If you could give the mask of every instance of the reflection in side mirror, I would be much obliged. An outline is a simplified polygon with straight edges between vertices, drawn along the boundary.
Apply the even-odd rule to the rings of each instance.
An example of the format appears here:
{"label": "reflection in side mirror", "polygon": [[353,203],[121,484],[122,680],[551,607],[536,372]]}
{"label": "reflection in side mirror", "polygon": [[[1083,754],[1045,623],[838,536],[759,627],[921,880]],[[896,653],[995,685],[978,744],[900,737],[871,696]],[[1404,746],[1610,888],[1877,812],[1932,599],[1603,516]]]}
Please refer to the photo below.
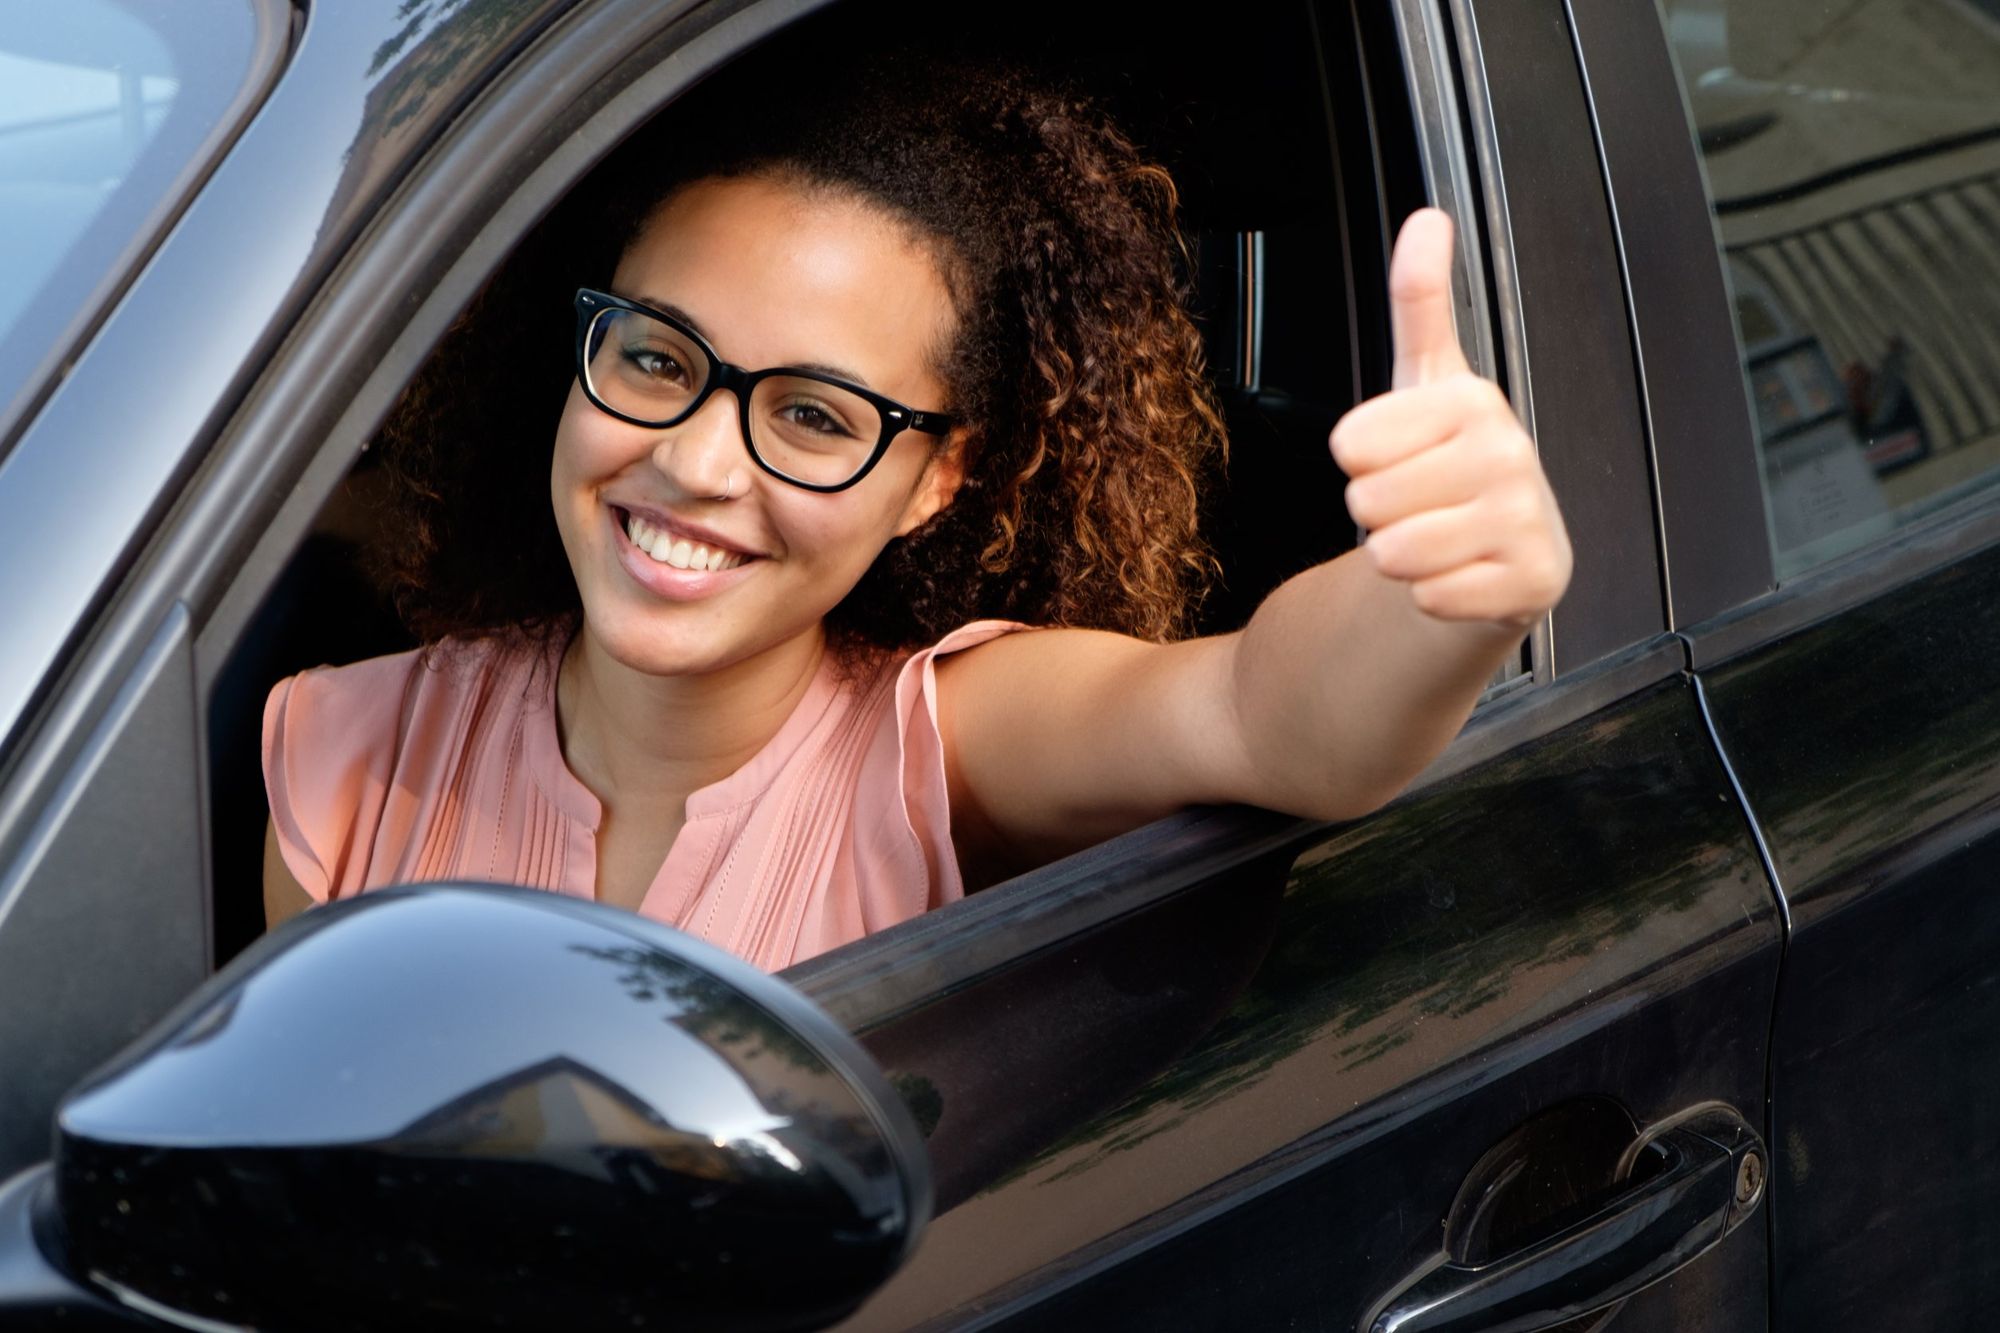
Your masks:
{"label": "reflection in side mirror", "polygon": [[249,951],[59,1109],[54,1177],[62,1264],[134,1306],[231,1327],[321,1330],[805,1329],[824,1326],[856,1308],[907,1256],[930,1213],[929,1165],[910,1115],[856,1043],[786,985],[710,947],[621,911],[523,890],[439,887],[385,892],[310,912]]}

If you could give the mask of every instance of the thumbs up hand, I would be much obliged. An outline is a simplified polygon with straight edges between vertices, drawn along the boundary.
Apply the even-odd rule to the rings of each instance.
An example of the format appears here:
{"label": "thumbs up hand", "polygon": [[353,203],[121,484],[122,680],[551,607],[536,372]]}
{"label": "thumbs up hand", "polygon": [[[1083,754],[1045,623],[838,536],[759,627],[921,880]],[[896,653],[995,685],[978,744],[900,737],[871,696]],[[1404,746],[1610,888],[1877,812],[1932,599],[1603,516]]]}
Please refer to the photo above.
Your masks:
{"label": "thumbs up hand", "polygon": [[1380,574],[1405,584],[1417,609],[1438,620],[1486,622],[1517,632],[1528,628],[1559,600],[1571,576],[1572,554],[1563,522],[1532,443],[1497,386],[1471,372],[1453,329],[1450,286],[1453,229],[1448,215],[1429,207],[1410,216],[1398,238],[1389,274],[1395,352],[1393,389],[1347,412],[1330,435],[1334,458],[1350,479],[1345,496],[1351,516],[1369,532],[1364,550]]}

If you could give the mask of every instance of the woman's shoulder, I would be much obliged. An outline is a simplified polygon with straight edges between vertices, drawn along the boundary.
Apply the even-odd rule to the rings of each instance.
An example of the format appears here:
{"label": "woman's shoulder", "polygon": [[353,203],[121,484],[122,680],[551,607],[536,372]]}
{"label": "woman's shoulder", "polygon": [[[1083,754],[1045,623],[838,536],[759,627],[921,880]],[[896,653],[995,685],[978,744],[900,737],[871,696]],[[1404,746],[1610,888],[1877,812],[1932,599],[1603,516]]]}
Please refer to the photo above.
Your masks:
{"label": "woman's shoulder", "polygon": [[540,654],[530,645],[502,640],[447,640],[431,646],[340,665],[314,667],[279,681],[268,696],[265,712],[265,750],[307,748],[320,762],[336,757],[335,752],[372,753],[386,746],[400,751],[413,739],[445,740],[454,729],[449,721],[466,713],[468,702],[523,698]]}
{"label": "woman's shoulder", "polygon": [[266,699],[261,757],[273,828],[286,864],[305,891],[319,901],[358,888],[372,862],[374,840],[395,792],[416,807],[403,813],[417,822],[488,737],[513,731],[508,719],[531,698],[537,654],[520,645],[489,641],[450,642],[339,666],[316,667],[278,681]]}
{"label": "woman's shoulder", "polygon": [[906,817],[910,827],[921,835],[926,826],[948,840],[949,808],[944,798],[947,763],[939,723],[938,661],[1030,627],[1014,621],[982,620],[961,625],[930,645],[886,658],[872,678],[872,687],[858,693],[873,739],[861,764],[860,805],[864,811],[876,806]]}

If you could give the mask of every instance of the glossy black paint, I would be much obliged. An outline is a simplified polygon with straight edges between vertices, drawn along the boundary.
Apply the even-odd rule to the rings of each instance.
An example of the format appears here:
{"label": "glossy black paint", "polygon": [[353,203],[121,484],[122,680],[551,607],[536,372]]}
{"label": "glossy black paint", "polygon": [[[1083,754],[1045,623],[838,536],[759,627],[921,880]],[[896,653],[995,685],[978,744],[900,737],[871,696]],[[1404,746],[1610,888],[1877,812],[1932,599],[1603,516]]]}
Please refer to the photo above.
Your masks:
{"label": "glossy black paint", "polygon": [[48,1258],[51,1207],[50,1170],[46,1164],[22,1172],[0,1185],[0,1329],[12,1333],[45,1333],[50,1329],[75,1330],[79,1333],[130,1333],[134,1330],[159,1330],[160,1325],[74,1280]]}
{"label": "glossy black paint", "polygon": [[1597,164],[1591,119],[1561,0],[1482,0],[1470,7],[1492,113],[1511,247],[1519,285],[1526,384],[1510,387],[1518,406],[1531,401],[1536,438],[1552,487],[1562,503],[1575,549],[1585,553],[1552,620],[1551,664],[1557,675],[1668,629],[1657,567],[1658,546],[1645,428],[1631,348],[1617,237]]}
{"label": "glossy black paint", "polygon": [[793,993],[738,960],[628,914],[525,890],[442,888],[384,893],[313,913],[254,947],[64,1105],[58,1115],[55,1184],[63,1265],[107,1289],[206,1319],[291,1330],[625,1329],[637,1326],[763,1330],[821,1327],[849,1310],[903,1260],[929,1213],[928,1173],[916,1126],[852,1040]]}
{"label": "glossy black paint", "polygon": [[1703,673],[1719,733],[1762,827],[1790,905],[1793,926],[1775,1032],[1772,1086],[1774,1326],[1781,1329],[1983,1327],[2000,1275],[2000,905],[2000,616],[2000,547],[1967,555],[1813,627]]}
{"label": "glossy black paint", "polygon": [[1756,1190],[1739,1193],[1738,1182],[1748,1160],[1760,1172],[1765,1150],[1755,1131],[1731,1110],[1691,1118],[1635,1143],[1616,1185],[1599,1198],[1558,1209],[1563,1224],[1498,1255],[1472,1260],[1446,1251],[1440,1264],[1427,1264],[1366,1323],[1369,1333],[1531,1333],[1614,1306],[1700,1257],[1750,1216],[1759,1200]]}
{"label": "glossy black paint", "polygon": [[[1240,872],[1112,918],[862,1024],[864,1042],[902,1084],[931,1090],[931,1147],[952,1198],[910,1265],[855,1317],[851,1327],[1352,1329],[1397,1280],[1437,1251],[1445,1218],[1473,1166],[1523,1119],[1578,1098],[1613,1096],[1642,1130],[1700,1103],[1720,1101],[1757,1116],[1779,933],[1773,898],[1684,683],[1673,679],[1439,784],[1360,825],[1299,835]],[[1766,1316],[1762,1230],[1752,1226],[1625,1306],[1621,1328],[1761,1330]],[[1056,1100],[1082,1121],[1032,1153],[987,1131],[992,1117],[1033,1119]],[[1193,1042],[1130,1092],[1134,1066],[1119,1044]]]}
{"label": "glossy black paint", "polygon": [[1767,592],[1774,584],[1759,470],[1728,295],[1716,249],[1702,173],[1663,25],[1655,8],[1612,0],[1566,0],[1588,95],[1624,264],[1643,406],[1651,437],[1670,624],[1677,627],[1702,622]]}

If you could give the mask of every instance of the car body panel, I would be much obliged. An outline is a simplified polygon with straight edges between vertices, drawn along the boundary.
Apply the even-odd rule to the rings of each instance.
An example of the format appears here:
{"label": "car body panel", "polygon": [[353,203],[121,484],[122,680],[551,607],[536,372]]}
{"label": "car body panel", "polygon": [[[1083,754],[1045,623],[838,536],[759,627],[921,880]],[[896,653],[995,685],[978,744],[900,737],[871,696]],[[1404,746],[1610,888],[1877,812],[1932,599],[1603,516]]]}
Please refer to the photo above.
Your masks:
{"label": "car body panel", "polygon": [[1615,0],[1566,0],[1617,225],[1656,484],[1670,626],[1700,623],[1767,591],[1774,585],[1759,471],[1755,453],[1744,449],[1751,422],[1733,337],[1728,288],[1717,260],[1700,159],[1686,121],[1673,55],[1656,9]]}
{"label": "car body panel", "polygon": [[1512,256],[1495,273],[1512,273],[1518,295],[1497,291],[1509,360],[1508,389],[1527,418],[1580,558],[1564,598],[1552,616],[1549,670],[1554,674],[1582,667],[1670,627],[1662,595],[1647,436],[1631,344],[1614,220],[1597,165],[1589,105],[1573,56],[1569,26],[1560,0],[1532,4],[1464,3],[1459,28],[1471,105],[1488,109],[1474,124],[1474,139],[1491,144],[1483,159],[1493,249]]}
{"label": "car body panel", "polygon": [[[1770,1125],[1773,1328],[1984,1327],[1995,1286],[2000,1126],[1993,877],[2000,862],[2000,630],[1991,611],[2000,570],[2000,511],[1992,492],[1993,418],[1953,375],[1920,377],[1918,368],[1950,365],[1991,380],[1997,344],[1973,317],[2000,289],[1991,221],[1993,131],[1960,132],[1991,117],[1989,70],[2000,53],[2000,28],[1971,6],[1862,6],[1840,14],[1807,4],[1742,10],[1766,21],[1739,32],[1718,11],[1676,30],[1686,77],[1732,68],[1730,40],[1746,44],[1740,87],[1719,75],[1674,150],[1666,118],[1653,117],[1661,157],[1704,143],[1718,195],[1678,189],[1662,205],[1670,224],[1638,237],[1661,270],[1688,274],[1670,356],[1680,365],[1683,428],[1654,431],[1661,474],[1712,475],[1711,493],[1663,500],[1668,562],[1679,588],[1684,554],[1762,542],[1778,583],[1675,598],[1693,669],[1785,903],[1789,929],[1773,1025]],[[1858,387],[1897,356],[1906,341],[1921,409],[1916,424],[1867,420]],[[1788,34],[1801,52],[1790,84],[1770,84],[1768,59]],[[1784,457],[1815,431],[1826,466],[1816,474]],[[1653,309],[1634,295],[1643,343]]]}
{"label": "car body panel", "polygon": [[2000,624],[1988,610],[2000,599],[2000,548],[1986,548],[1816,625],[1703,672],[1716,726],[1758,820],[1786,892],[1793,927],[1774,1035],[1772,1139],[1775,1327],[1973,1327],[1982,1320],[2000,1270],[2000,988],[2000,898],[1992,890],[2000,868]]}
{"label": "car body panel", "polygon": [[49,1117],[55,1101],[93,1066],[136,1037],[208,974],[208,888],[201,836],[200,790],[190,781],[162,781],[162,774],[199,772],[201,739],[194,725],[191,638],[187,616],[169,616],[16,855],[0,877],[0,1058],[0,1176],[45,1157],[50,1147]]}
{"label": "car body panel", "polygon": [[[1349,826],[1297,834],[1186,889],[963,975],[942,952],[909,949],[907,967],[928,970],[935,993],[874,1019],[846,1007],[872,1054],[929,1105],[942,1211],[912,1265],[854,1319],[853,1327],[953,1326],[1353,1328],[1370,1302],[1434,1251],[1459,1186],[1481,1155],[1529,1116],[1576,1098],[1611,1097],[1643,1127],[1701,1102],[1723,1101],[1759,1118],[1781,925],[1761,865],[1670,645],[1650,656],[1666,679]],[[1639,1327],[1763,1328],[1763,1233],[1752,1226],[1675,1281],[1641,1294],[1621,1317]],[[1030,1123],[1053,1144],[1022,1141]]]}

